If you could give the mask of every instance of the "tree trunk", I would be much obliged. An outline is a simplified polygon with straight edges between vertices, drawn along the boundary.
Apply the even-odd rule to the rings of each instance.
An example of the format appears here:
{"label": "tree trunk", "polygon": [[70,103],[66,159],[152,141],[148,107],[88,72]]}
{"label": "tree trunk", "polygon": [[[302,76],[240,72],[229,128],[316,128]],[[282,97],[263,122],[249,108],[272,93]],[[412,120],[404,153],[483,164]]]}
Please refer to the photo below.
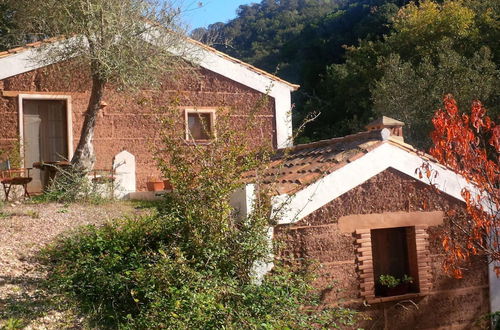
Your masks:
{"label": "tree trunk", "polygon": [[103,97],[105,85],[106,85],[105,81],[97,77],[93,77],[92,82],[92,89],[88,106],[85,113],[85,117],[78,145],[71,161],[77,170],[84,172],[92,170],[96,159],[92,142],[97,118],[97,116],[101,108],[101,102]]}

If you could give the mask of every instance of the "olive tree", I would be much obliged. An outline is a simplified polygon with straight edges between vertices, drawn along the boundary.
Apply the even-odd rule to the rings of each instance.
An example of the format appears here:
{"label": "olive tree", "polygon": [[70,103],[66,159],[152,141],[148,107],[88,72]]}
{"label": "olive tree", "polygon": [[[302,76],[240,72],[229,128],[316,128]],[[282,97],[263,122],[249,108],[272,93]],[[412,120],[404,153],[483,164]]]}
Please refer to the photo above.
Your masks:
{"label": "olive tree", "polygon": [[102,106],[103,96],[106,87],[111,84],[119,89],[143,88],[159,82],[169,71],[175,69],[182,61],[167,50],[175,47],[178,51],[182,33],[180,22],[180,7],[175,7],[173,2],[152,0],[46,0],[42,1],[22,0],[5,0],[13,8],[17,29],[16,33],[20,36],[31,39],[58,38],[57,43],[44,43],[32,60],[46,64],[67,60],[84,65],[90,70],[91,82],[91,91],[79,142],[73,157],[72,162],[78,170],[85,171],[91,170],[95,162],[95,156],[92,142],[97,118]]}

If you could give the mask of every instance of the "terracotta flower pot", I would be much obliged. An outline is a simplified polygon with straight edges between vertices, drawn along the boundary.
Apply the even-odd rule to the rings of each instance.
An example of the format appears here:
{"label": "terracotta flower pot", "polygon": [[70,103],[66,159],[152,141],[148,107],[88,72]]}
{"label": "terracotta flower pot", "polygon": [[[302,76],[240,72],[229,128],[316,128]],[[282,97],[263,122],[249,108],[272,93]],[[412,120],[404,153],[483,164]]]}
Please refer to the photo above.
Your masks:
{"label": "terracotta flower pot", "polygon": [[173,190],[173,187],[170,181],[171,180],[165,179],[163,180],[164,186],[164,190],[169,191]]}
{"label": "terracotta flower pot", "polygon": [[146,183],[148,191],[160,191],[164,190],[164,182],[162,181],[149,181]]}

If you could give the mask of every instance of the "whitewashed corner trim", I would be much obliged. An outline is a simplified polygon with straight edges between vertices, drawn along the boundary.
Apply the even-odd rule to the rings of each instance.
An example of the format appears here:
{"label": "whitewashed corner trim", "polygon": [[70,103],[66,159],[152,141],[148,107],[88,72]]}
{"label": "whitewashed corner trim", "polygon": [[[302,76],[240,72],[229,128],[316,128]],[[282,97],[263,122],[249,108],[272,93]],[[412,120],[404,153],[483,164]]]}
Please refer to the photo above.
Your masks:
{"label": "whitewashed corner trim", "polygon": [[[238,219],[245,220],[254,210],[254,204],[256,200],[256,186],[253,184],[248,184],[236,190],[235,190],[230,198],[230,204],[235,209]],[[267,242],[270,253],[264,260],[256,260],[251,268],[250,273],[252,280],[255,284],[261,284],[265,276],[274,266],[274,254],[272,253],[273,245],[274,227],[270,226],[267,230]]]}
{"label": "whitewashed corner trim", "polygon": [[253,212],[253,206],[256,197],[255,192],[255,184],[248,184],[236,190],[232,194],[230,198],[230,203],[232,207],[236,212],[239,219],[244,219]]}
{"label": "whitewashed corner trim", "polygon": [[[253,283],[260,285],[264,279],[265,275],[273,269],[274,265],[274,261],[275,255],[272,253],[270,253],[266,260],[259,260],[255,261],[251,270],[251,275]],[[273,247],[274,231],[274,227],[270,226],[267,232],[267,240],[268,248],[272,251]]]}

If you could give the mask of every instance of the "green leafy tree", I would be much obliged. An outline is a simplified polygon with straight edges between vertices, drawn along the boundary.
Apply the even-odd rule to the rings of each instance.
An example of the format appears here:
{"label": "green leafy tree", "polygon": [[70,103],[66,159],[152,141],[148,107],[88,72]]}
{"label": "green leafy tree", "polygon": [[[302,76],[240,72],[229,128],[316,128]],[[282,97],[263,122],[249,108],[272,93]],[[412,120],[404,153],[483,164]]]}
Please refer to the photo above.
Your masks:
{"label": "green leafy tree", "polygon": [[12,32],[13,27],[14,29],[13,14],[12,9],[5,3],[0,2],[0,51],[6,50],[10,48],[15,44]]}
{"label": "green leafy tree", "polygon": [[384,76],[374,84],[373,93],[373,99],[375,112],[397,118],[407,123],[406,137],[412,144],[425,148],[429,147],[430,140],[428,135],[432,127],[431,122],[433,110],[442,106],[442,98],[447,92],[457,96],[457,102],[462,106],[466,106],[476,99],[486,100],[493,113],[499,113],[500,109],[496,102],[500,96],[500,92],[496,86],[500,85],[500,72],[493,61],[489,48],[483,47],[470,58],[462,55],[451,49],[446,48],[450,46],[443,43],[442,51],[434,61],[429,57],[425,57],[420,63],[415,65],[404,61],[396,54],[391,55],[380,64],[383,68]]}
{"label": "green leafy tree", "polygon": [[238,17],[230,21],[226,24],[218,23],[209,26],[204,33],[200,30],[196,31],[196,36],[204,42],[213,44],[217,48],[229,54],[258,66],[263,69],[272,72],[279,68],[282,72],[284,63],[282,51],[288,47],[287,43],[299,37],[305,27],[314,23],[337,7],[337,1],[331,0],[310,1],[304,0],[288,0],[284,1],[270,0],[264,0],[259,3],[253,3],[249,5],[241,5],[237,11]]}
{"label": "green leafy tree", "polygon": [[460,104],[469,104],[474,98],[480,98],[493,112],[497,112],[498,96],[498,58],[495,52],[497,46],[494,37],[499,32],[494,18],[498,16],[498,5],[491,1],[480,2],[471,0],[466,2],[448,1],[441,4],[430,1],[423,1],[419,5],[412,3],[401,8],[391,20],[391,28],[383,39],[362,40],[358,46],[347,47],[347,52],[343,63],[329,65],[325,74],[321,75],[314,93],[303,108],[304,113],[321,111],[320,120],[305,130],[306,139],[319,139],[352,133],[361,130],[364,125],[379,115],[388,115],[404,121],[409,125],[405,132],[408,141],[422,147],[428,146],[429,123],[434,109],[440,105],[443,95],[451,92],[457,95]]}
{"label": "green leafy tree", "polygon": [[349,47],[345,63],[328,65],[325,73],[321,75],[316,87],[307,98],[302,109],[298,110],[295,119],[299,120],[310,113],[319,113],[319,119],[307,126],[303,135],[299,137],[298,142],[306,142],[310,140],[317,140],[330,138],[336,136],[341,136],[362,130],[364,124],[371,120],[373,116],[371,100],[370,83],[381,77],[381,70],[374,70],[377,66],[377,57],[383,44],[377,42],[363,41],[360,47]]}
{"label": "green leafy tree", "polygon": [[450,1],[440,4],[430,1],[425,1],[417,5],[413,3],[403,8],[394,19],[394,31],[386,38],[385,43],[390,51],[389,55],[379,57],[378,69],[384,74],[371,85],[373,108],[376,115],[387,115],[404,121],[409,126],[405,133],[410,143],[425,148],[429,146],[430,121],[435,109],[441,105],[443,96],[450,93],[456,96],[459,106],[464,107],[479,98],[494,114],[500,113],[499,98],[500,73],[497,59],[487,45],[491,44],[491,40],[486,40],[480,33],[480,22],[488,19],[477,17],[480,15],[460,1]]}
{"label": "green leafy tree", "polygon": [[[132,88],[149,86],[163,78],[165,73],[176,67],[180,60],[168,53],[167,48],[178,44],[178,10],[170,6],[168,1],[160,2],[153,0],[52,0],[41,1],[21,0],[9,0],[9,6],[14,10],[17,36],[43,38],[47,36],[61,37],[57,46],[45,45],[33,60],[44,63],[70,59],[84,70],[90,70],[92,84],[90,96],[78,145],[72,160],[76,168],[86,171],[92,168],[95,161],[95,156],[92,142],[97,116],[100,111],[105,88],[110,85],[120,88]],[[168,34],[164,28],[169,28],[173,32]]]}
{"label": "green leafy tree", "polygon": [[429,0],[425,0],[417,4],[411,3],[402,8],[394,18],[393,29],[394,32],[387,37],[386,41],[390,46],[392,51],[399,53],[401,57],[407,60],[421,61],[425,56],[435,56],[441,52],[442,42],[445,38],[451,40],[451,44],[449,48],[456,50],[463,54],[470,54],[477,45],[477,42],[470,42],[478,39],[478,29],[475,18],[476,15],[474,11],[468,8],[458,1],[447,1],[442,4]]}

